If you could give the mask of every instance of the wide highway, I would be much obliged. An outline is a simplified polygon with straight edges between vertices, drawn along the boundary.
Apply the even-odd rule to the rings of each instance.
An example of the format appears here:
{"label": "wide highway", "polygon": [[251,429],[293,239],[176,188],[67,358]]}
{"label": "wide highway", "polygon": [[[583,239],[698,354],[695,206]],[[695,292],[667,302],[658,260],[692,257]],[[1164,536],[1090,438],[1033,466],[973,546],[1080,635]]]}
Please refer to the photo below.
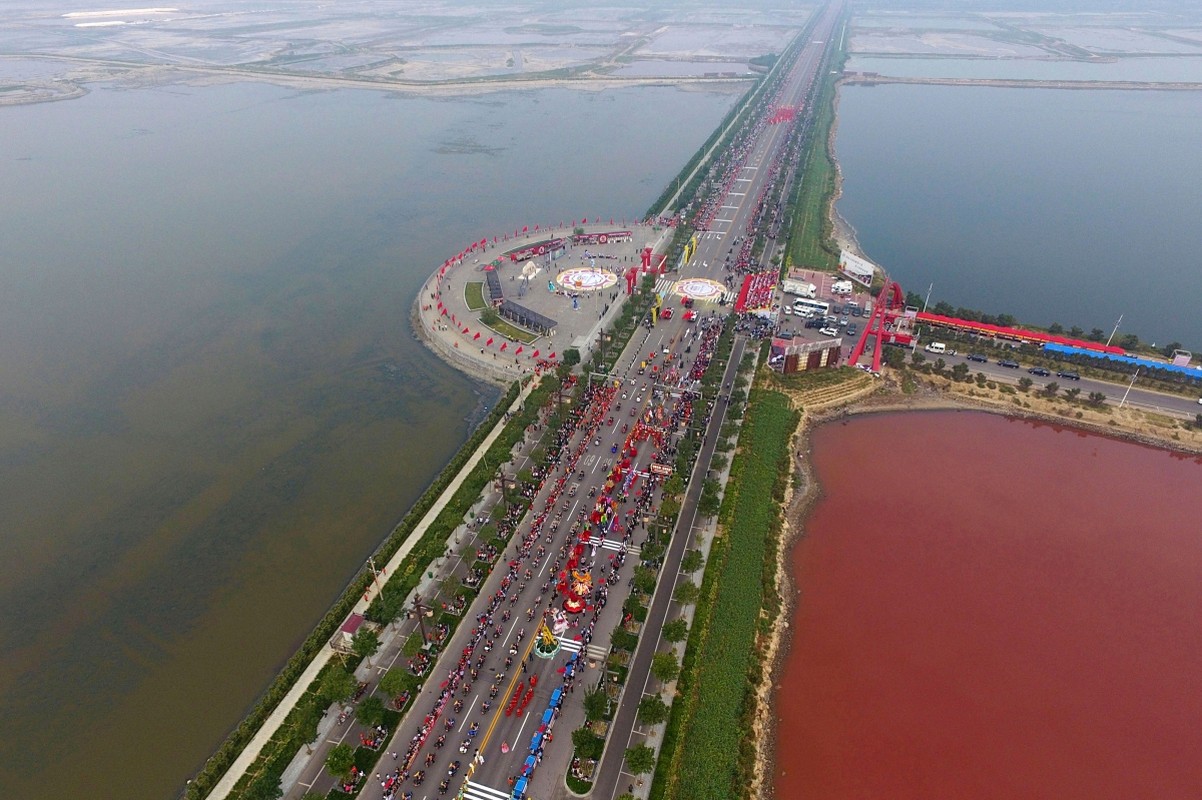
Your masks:
{"label": "wide highway", "polygon": [[[662,277],[658,285],[675,314],[637,332],[607,379],[594,381],[581,407],[571,409],[576,429],[559,444],[559,456],[539,473],[526,517],[501,524],[510,530],[505,549],[454,634],[435,659],[398,730],[388,732],[377,774],[366,775],[361,798],[431,800],[441,796],[501,800],[524,788],[530,798],[568,797],[563,779],[572,755],[571,731],[583,724],[582,696],[602,678],[612,632],[620,623],[641,545],[647,541],[646,523],[660,503],[656,470],[673,463],[674,446],[687,427],[707,429],[698,463],[707,465],[725,409],[725,400],[699,397],[697,381],[716,342],[724,310],[715,303],[698,302],[688,321],[671,286],[679,279],[705,279],[727,286],[748,241],[748,230],[793,126],[805,124],[811,109],[804,104],[822,67],[824,52],[840,33],[841,3],[824,7],[774,96],[759,101],[756,121],[735,146],[727,173],[711,183],[711,214],[693,257],[681,273]],[[650,683],[646,674],[689,536],[700,481],[686,494],[680,529],[664,557],[657,588],[610,737],[610,745],[597,769],[592,797],[609,799],[625,791],[631,776],[623,775],[622,752],[629,742],[635,706]],[[541,620],[554,621],[567,622],[558,654],[544,659],[534,652]],[[288,796],[328,791],[334,783],[317,758]],[[562,612],[576,575],[592,581],[578,612]],[[330,734],[355,745],[366,731],[350,722]],[[470,566],[480,540],[466,540],[455,556]],[[744,344],[738,340],[723,382],[731,378]],[[779,119],[780,106],[801,107],[795,119]]]}

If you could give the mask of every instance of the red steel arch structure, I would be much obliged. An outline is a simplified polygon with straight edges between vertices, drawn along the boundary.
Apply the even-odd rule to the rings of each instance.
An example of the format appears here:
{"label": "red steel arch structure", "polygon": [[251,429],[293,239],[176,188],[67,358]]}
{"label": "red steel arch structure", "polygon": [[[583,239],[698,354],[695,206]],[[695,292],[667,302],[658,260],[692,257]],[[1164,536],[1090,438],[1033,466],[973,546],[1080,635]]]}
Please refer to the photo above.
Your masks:
{"label": "red steel arch structure", "polygon": [[906,314],[903,289],[898,282],[886,278],[885,285],[878,295],[867,323],[848,359],[848,364],[855,366],[866,348],[869,336],[875,337],[872,365],[872,372],[880,372],[883,348],[886,342],[898,342],[906,345],[912,340],[911,329],[913,314]]}

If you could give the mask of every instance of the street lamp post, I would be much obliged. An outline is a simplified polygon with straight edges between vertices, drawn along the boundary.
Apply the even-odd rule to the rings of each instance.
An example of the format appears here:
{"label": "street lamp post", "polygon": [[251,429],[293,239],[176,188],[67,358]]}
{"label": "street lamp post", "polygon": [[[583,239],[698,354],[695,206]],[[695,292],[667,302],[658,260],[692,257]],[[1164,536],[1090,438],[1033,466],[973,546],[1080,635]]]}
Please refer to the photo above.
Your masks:
{"label": "street lamp post", "polygon": [[429,640],[424,624],[423,616],[432,616],[432,609],[424,604],[420,595],[415,595],[413,601],[414,613],[417,618],[424,646]]}
{"label": "street lamp post", "polygon": [[1137,367],[1127,388],[1125,391],[1118,408],[1122,409],[1133,386],[1139,374],[1139,368]]}

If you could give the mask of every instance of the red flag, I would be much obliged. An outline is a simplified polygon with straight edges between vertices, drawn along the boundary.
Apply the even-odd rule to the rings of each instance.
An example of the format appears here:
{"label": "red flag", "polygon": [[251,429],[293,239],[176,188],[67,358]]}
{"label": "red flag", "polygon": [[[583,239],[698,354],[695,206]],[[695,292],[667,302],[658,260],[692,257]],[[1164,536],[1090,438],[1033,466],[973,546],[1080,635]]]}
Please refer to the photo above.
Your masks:
{"label": "red flag", "polygon": [[532,356],[533,358],[537,358],[539,356],[540,352],[539,350],[535,350]]}
{"label": "red flag", "polygon": [[442,308],[441,311],[441,315],[444,316],[448,316],[448,312],[446,308]]}
{"label": "red flag", "polygon": [[549,360],[554,360],[556,357],[556,353],[552,352],[548,357]]}
{"label": "red flag", "polygon": [[515,352],[515,354],[519,354],[524,351],[523,350],[523,346],[518,346],[518,347]]}
{"label": "red flag", "polygon": [[477,340],[481,337],[481,333],[477,331],[473,337],[473,340]]}
{"label": "red flag", "polygon": [[529,229],[528,226],[523,226],[522,231],[524,233],[528,232]]}
{"label": "red flag", "polygon": [[490,346],[494,343],[494,339],[495,338],[491,337],[486,341],[486,345]]}
{"label": "red flag", "polygon": [[507,343],[502,343],[500,350],[503,351],[507,348],[507,344],[509,343],[505,342]]}
{"label": "red flag", "polygon": [[537,223],[534,227],[534,229],[536,232],[538,231],[540,226]]}

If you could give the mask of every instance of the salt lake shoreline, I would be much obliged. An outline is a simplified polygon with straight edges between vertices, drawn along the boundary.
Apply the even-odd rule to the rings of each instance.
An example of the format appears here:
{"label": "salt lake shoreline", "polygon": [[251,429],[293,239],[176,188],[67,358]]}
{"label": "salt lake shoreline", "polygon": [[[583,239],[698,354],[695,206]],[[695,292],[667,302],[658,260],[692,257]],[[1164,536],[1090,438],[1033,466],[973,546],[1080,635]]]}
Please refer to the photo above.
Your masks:
{"label": "salt lake shoreline", "polygon": [[803,412],[792,441],[793,452],[791,488],[782,506],[785,519],[775,565],[775,587],[782,600],[782,611],[767,646],[765,678],[756,689],[757,712],[754,732],[760,744],[752,787],[753,797],[770,798],[775,796],[775,779],[780,762],[778,755],[779,721],[773,711],[775,693],[783,677],[785,662],[793,645],[792,622],[799,604],[800,590],[789,567],[793,549],[805,535],[805,525],[823,490],[811,467],[812,433],[818,426],[861,415],[912,412],[970,412],[995,414],[1010,418],[1036,421],[1107,438],[1155,448],[1202,459],[1202,444],[1181,442],[1129,430],[1115,429],[1030,409],[1009,408],[984,401],[954,396],[941,389],[928,387],[916,395],[902,395],[899,387],[886,386],[867,397],[811,414]]}

